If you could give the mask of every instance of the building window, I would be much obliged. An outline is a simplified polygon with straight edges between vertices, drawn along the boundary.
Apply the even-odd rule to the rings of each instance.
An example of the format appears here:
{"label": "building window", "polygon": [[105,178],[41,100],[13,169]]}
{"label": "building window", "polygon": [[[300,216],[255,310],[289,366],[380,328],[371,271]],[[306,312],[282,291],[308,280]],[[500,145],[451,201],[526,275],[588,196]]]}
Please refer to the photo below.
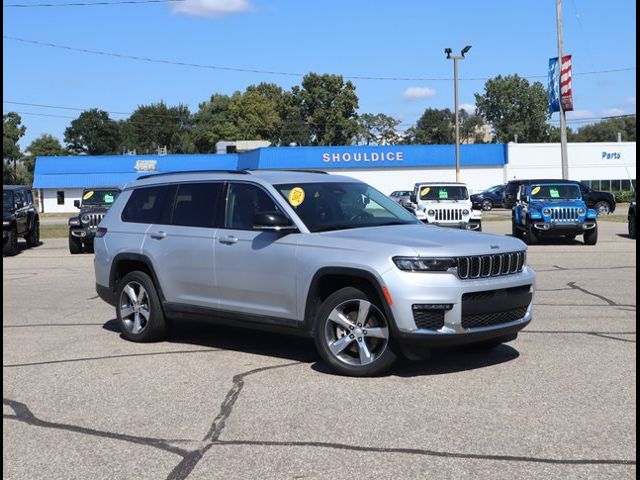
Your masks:
{"label": "building window", "polygon": [[65,196],[64,191],[58,191],[56,192],[57,200],[57,205],[64,205],[65,203]]}

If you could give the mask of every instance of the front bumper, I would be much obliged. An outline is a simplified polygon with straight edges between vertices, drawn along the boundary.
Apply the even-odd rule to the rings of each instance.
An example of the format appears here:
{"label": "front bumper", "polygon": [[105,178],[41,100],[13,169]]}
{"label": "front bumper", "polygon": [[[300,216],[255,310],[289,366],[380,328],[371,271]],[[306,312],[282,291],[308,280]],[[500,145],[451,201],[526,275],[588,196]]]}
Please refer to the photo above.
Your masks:
{"label": "front bumper", "polygon": [[468,222],[445,223],[443,222],[430,222],[427,220],[423,220],[423,223],[436,226],[450,228],[465,230],[479,230],[480,226],[480,220],[472,220]]}
{"label": "front bumper", "polygon": [[70,233],[73,237],[80,238],[84,240],[92,240],[95,238],[97,227],[89,227],[85,228],[74,228],[70,229]]}
{"label": "front bumper", "polygon": [[537,221],[532,224],[538,233],[545,233],[563,235],[578,235],[582,234],[586,231],[594,229],[596,226],[596,220],[587,220],[583,222],[547,222]]}

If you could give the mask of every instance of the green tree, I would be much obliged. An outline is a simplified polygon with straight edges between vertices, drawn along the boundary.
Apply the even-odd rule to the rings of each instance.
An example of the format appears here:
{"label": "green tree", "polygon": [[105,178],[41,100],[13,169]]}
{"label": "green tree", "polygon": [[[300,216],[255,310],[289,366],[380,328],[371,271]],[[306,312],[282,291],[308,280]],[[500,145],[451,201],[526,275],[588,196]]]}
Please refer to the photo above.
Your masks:
{"label": "green tree", "polygon": [[14,112],[3,114],[3,184],[13,184],[26,183],[22,168],[18,168],[22,158],[22,154],[18,142],[23,137],[26,132],[26,127],[22,125],[21,116]]}
{"label": "green tree", "polygon": [[304,77],[299,91],[300,105],[303,116],[311,131],[312,145],[348,145],[358,132],[357,114],[358,100],[355,87],[351,81],[345,82],[342,76],[336,75],[309,73]]}
{"label": "green tree", "polygon": [[604,120],[591,125],[587,125],[580,128],[574,136],[574,141],[583,142],[613,142],[618,140],[618,133],[621,133],[622,141],[636,141],[636,119],[634,115],[628,117],[616,118]]}
{"label": "green tree", "polygon": [[356,137],[356,142],[368,145],[372,144],[381,145],[394,145],[399,143],[400,139],[399,135],[396,129],[401,122],[393,117],[380,113],[375,115],[366,113],[358,117],[358,131]]}
{"label": "green tree", "polygon": [[216,143],[225,140],[235,140],[239,136],[239,132],[231,111],[231,105],[233,101],[238,102],[237,97],[241,96],[240,92],[236,92],[231,97],[227,95],[217,94],[212,95],[209,101],[200,103],[198,112],[194,115],[191,133],[191,137],[197,151],[201,153],[214,153]]}
{"label": "green tree", "polygon": [[453,116],[451,110],[447,109],[437,109],[427,108],[423,114],[417,122],[415,126],[407,130],[406,135],[406,142],[412,144],[450,144],[455,142]]}
{"label": "green tree", "polygon": [[293,144],[302,146],[311,145],[311,130],[306,120],[302,109],[300,89],[298,86],[294,86],[290,92],[284,92],[280,113],[282,121],[278,144],[284,146]]}
{"label": "green tree", "polygon": [[549,126],[548,121],[550,117],[547,104],[548,100],[547,93],[543,85],[539,82],[531,84],[528,80],[517,75],[504,76],[498,76],[485,82],[483,94],[475,93],[477,111],[485,120],[492,125],[495,131],[497,141],[503,143],[514,141],[517,136],[517,142],[544,142],[549,140]]}
{"label": "green tree", "polygon": [[190,153],[194,150],[189,135],[192,121],[191,114],[188,107],[184,105],[169,107],[162,101],[154,104],[140,105],[125,122],[120,125],[123,138],[121,146],[125,149],[135,149],[137,153],[147,154],[152,153],[157,153],[158,149],[166,147],[168,153]]}
{"label": "green tree", "polygon": [[469,114],[466,110],[462,109],[459,112],[459,120],[460,126],[459,131],[461,143],[484,143],[484,135],[480,130],[485,124],[483,119],[479,115]]}
{"label": "green tree", "polygon": [[26,149],[27,154],[24,158],[24,164],[31,178],[33,178],[36,158],[38,156],[55,156],[68,155],[69,153],[61,144],[57,138],[49,134],[44,134],[36,139],[35,138]]}
{"label": "green tree", "polygon": [[279,144],[282,125],[281,112],[283,108],[284,94],[283,89],[274,84],[260,83],[262,84],[249,86],[243,94],[234,96],[231,101],[230,110],[231,119],[237,129],[237,140],[267,140],[274,144]]}
{"label": "green tree", "polygon": [[78,118],[72,121],[70,126],[65,131],[64,136],[64,140],[70,151],[76,153],[94,155],[110,154],[117,153],[120,145],[121,137],[121,129],[117,122],[111,119],[107,112],[97,109],[93,109],[82,112]]}

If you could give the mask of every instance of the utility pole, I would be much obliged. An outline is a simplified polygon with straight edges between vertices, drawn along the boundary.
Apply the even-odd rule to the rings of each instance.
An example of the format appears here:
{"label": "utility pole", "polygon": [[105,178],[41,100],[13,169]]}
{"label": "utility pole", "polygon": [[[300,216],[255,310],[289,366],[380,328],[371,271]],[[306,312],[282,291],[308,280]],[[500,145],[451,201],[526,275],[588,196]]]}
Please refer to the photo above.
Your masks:
{"label": "utility pole", "polygon": [[461,178],[460,144],[459,133],[459,106],[458,83],[458,61],[464,59],[466,53],[470,50],[471,46],[469,45],[463,48],[459,56],[451,56],[452,48],[446,48],[445,50],[446,58],[453,60],[454,64],[454,107],[455,129],[455,151],[456,173],[456,182],[460,182]]}
{"label": "utility pole", "polygon": [[[561,152],[562,178],[568,180],[569,178],[568,156],[567,143],[566,120],[566,115],[562,103],[562,98],[560,98],[559,106],[560,124]],[[556,0],[557,25],[558,55],[559,69],[562,73],[563,51],[563,41],[562,18],[562,9],[561,0]],[[559,86],[560,94],[561,97],[561,89]],[[560,82],[561,80],[561,72],[560,74]]]}

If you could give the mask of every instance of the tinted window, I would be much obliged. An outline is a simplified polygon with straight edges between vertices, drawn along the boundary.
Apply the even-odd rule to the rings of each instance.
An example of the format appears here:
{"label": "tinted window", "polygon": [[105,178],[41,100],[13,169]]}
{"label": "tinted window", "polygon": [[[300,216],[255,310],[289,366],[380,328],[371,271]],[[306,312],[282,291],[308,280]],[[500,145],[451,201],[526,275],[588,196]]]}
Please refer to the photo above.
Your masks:
{"label": "tinted window", "polygon": [[143,223],[156,223],[161,219],[161,215],[166,204],[168,205],[170,200],[170,194],[174,189],[170,186],[158,186],[152,187],[139,188],[133,191],[122,213],[121,217],[124,222]]}
{"label": "tinted window", "polygon": [[420,200],[465,200],[469,198],[467,188],[462,186],[420,186]]}
{"label": "tinted window", "polygon": [[222,187],[222,183],[195,183],[180,185],[175,198],[172,219],[172,224],[176,225],[198,227],[214,227],[216,208],[219,204],[219,200]]}
{"label": "tinted window", "polygon": [[56,195],[57,199],[57,205],[64,205],[65,203],[65,196],[64,191],[57,191]]}
{"label": "tinted window", "polygon": [[258,213],[263,213],[276,212],[283,213],[271,197],[261,188],[255,185],[236,183],[231,183],[229,187],[227,198],[227,207],[225,217],[225,228],[244,230],[252,230],[254,225],[253,220],[254,215]]}
{"label": "tinted window", "polygon": [[90,205],[109,205],[113,203],[120,192],[118,189],[107,189],[103,190],[87,190],[83,192],[83,205],[87,206]]}
{"label": "tinted window", "polygon": [[22,207],[23,206],[25,205],[25,201],[24,192],[20,191],[16,191],[18,192],[15,192],[16,198],[16,202],[18,203],[22,203]]}

